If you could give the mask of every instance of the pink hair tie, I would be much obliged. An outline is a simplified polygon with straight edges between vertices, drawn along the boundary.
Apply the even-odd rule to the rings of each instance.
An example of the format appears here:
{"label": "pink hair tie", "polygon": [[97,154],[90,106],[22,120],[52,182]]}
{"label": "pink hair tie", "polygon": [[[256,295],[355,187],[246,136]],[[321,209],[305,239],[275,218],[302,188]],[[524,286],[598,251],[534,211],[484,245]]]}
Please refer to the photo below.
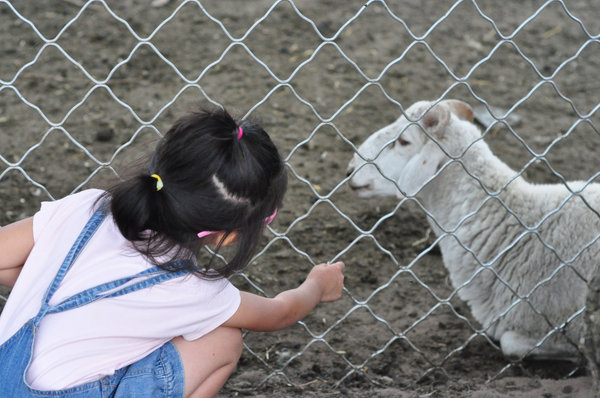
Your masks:
{"label": "pink hair tie", "polygon": [[274,212],[270,216],[265,219],[265,226],[271,224],[272,222],[275,218],[277,214],[277,208],[275,208]]}
{"label": "pink hair tie", "polygon": [[239,127],[238,128],[238,132],[237,139],[239,140],[241,139],[243,134],[243,130],[241,126]]}
{"label": "pink hair tie", "polygon": [[203,231],[197,234],[198,238],[202,238],[209,235],[216,233],[218,231]]}

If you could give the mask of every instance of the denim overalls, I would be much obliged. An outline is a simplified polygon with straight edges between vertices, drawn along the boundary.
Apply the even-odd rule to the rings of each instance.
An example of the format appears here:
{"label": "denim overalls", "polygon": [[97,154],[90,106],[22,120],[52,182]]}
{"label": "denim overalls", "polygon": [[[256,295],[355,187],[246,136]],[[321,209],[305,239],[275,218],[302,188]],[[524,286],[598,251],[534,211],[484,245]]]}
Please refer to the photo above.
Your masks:
{"label": "denim overalls", "polygon": [[59,391],[41,391],[31,388],[26,381],[26,372],[31,361],[34,339],[41,320],[46,315],[73,309],[104,298],[116,297],[145,288],[170,279],[186,274],[186,271],[167,273],[156,266],[132,276],[99,285],[74,295],[55,305],[48,304],[68,271],[106,216],[104,211],[98,210],[91,217],[75,242],[45,294],[38,314],[27,322],[24,326],[0,347],[0,398],[34,397],[38,396],[79,398],[98,397],[125,397],[129,398],[166,397],[183,397],[183,367],[175,347],[169,342],[139,361],[116,371],[114,375],[105,377],[97,381]]}

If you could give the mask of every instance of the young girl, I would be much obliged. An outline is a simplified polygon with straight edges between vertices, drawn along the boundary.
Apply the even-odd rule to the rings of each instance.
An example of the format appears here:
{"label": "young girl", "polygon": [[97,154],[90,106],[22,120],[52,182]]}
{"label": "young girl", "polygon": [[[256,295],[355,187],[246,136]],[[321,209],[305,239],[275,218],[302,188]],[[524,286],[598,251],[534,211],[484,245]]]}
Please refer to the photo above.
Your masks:
{"label": "young girl", "polygon": [[[266,133],[255,123],[234,120],[223,109],[192,114],[177,121],[159,144],[146,170],[108,191],[86,190],[53,202],[45,202],[34,216],[0,229],[0,284],[13,288],[0,319],[0,396],[13,398],[36,396],[76,397],[206,397],[216,395],[234,369],[243,349],[240,329],[271,331],[286,328],[307,315],[318,303],[337,300],[343,289],[343,263],[316,265],[298,288],[286,291],[270,299],[237,290],[226,278],[246,266],[256,251],[265,225],[273,219],[282,201],[287,182],[282,158]],[[196,255],[204,244],[212,245],[215,251],[234,242],[237,247],[228,264],[197,264]]]}

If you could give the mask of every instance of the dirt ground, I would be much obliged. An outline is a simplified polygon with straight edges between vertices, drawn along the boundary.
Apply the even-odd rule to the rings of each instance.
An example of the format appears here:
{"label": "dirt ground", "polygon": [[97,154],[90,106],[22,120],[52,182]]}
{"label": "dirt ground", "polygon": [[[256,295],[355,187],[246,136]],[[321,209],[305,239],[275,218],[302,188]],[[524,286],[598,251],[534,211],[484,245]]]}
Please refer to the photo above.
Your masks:
{"label": "dirt ground", "polygon": [[237,369],[220,396],[287,397],[589,397],[591,382],[581,364],[554,362],[511,362],[502,357],[497,344],[480,334],[467,306],[455,297],[446,304],[438,303],[453,292],[422,211],[411,202],[398,207],[395,198],[359,200],[343,182],[352,152],[368,135],[399,117],[401,109],[420,99],[458,98],[475,105],[483,101],[519,116],[507,126],[499,123],[486,130],[485,139],[500,158],[533,182],[556,182],[560,178],[589,180],[599,172],[600,124],[598,112],[600,58],[598,36],[600,32],[600,4],[584,0],[571,0],[542,7],[543,1],[458,1],[413,0],[374,2],[363,8],[364,1],[266,1],[202,1],[203,11],[197,2],[124,0],[86,3],[82,0],[16,1],[11,6],[36,28],[18,18],[10,7],[0,1],[0,80],[0,226],[34,214],[41,201],[58,198],[84,188],[109,186],[147,151],[178,115],[200,104],[220,103],[237,115],[260,119],[286,158],[291,182],[284,206],[265,238],[265,249],[243,275],[231,279],[237,286],[271,296],[300,282],[314,263],[336,260],[346,261],[346,293],[338,302],[319,306],[303,323],[273,334],[247,333],[246,349]]}

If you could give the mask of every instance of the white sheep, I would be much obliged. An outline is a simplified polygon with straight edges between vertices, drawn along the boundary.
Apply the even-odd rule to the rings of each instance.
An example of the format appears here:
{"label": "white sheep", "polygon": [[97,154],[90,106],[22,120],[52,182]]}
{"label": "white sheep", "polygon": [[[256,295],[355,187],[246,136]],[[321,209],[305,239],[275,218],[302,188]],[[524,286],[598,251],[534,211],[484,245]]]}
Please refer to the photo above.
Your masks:
{"label": "white sheep", "polygon": [[361,197],[382,196],[415,197],[430,214],[427,218],[439,241],[444,264],[458,296],[469,305],[473,316],[481,325],[484,332],[499,342],[504,355],[511,358],[560,359],[575,360],[579,357],[577,348],[582,332],[581,311],[585,305],[587,283],[600,263],[600,184],[579,181],[555,184],[534,184],[528,182],[494,155],[482,138],[480,130],[473,122],[473,111],[465,102],[444,99],[437,104],[423,101],[413,105],[396,121],[371,135],[359,148],[349,165],[349,184]]}

